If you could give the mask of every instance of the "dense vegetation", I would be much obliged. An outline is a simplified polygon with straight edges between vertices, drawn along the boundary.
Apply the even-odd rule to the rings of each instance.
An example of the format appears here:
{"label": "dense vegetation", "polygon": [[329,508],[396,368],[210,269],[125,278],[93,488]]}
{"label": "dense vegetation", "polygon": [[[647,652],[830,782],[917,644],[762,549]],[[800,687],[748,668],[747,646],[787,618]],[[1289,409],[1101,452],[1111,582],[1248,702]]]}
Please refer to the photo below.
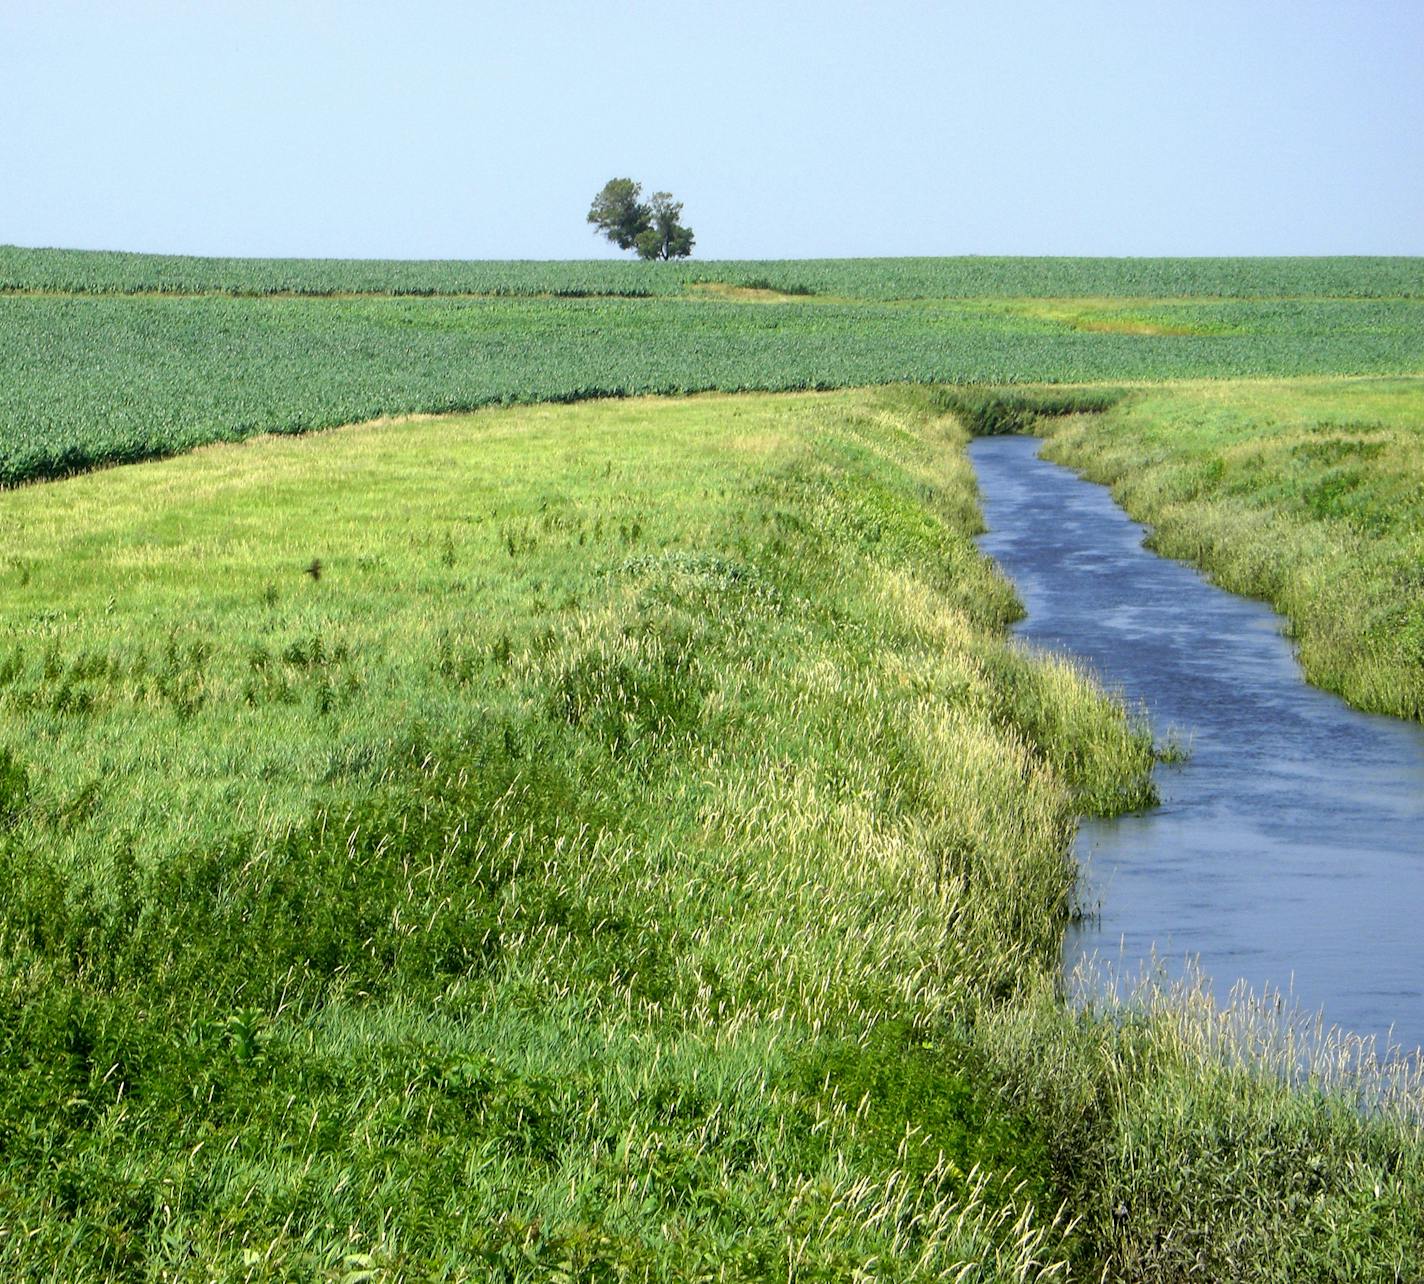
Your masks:
{"label": "dense vegetation", "polygon": [[9,493],[3,507],[6,547],[26,550],[5,577],[0,782],[0,1200],[6,1274],[72,1280],[125,1276],[515,1279],[840,1279],[873,1261],[879,1278],[1048,1279],[1069,1267],[1169,1280],[1200,1261],[1219,1279],[1390,1279],[1424,1247],[1424,1138],[1397,1109],[1366,1119],[1342,1092],[1289,1092],[1278,1064],[1231,1057],[1213,1013],[1167,1003],[1125,1021],[1073,1018],[1053,998],[1059,938],[1071,900],[1073,815],[1140,805],[1148,796],[1148,743],[1082,676],[1007,646],[1014,596],[970,543],[978,521],[960,423],[931,392],[891,391],[535,408],[259,443]]}
{"label": "dense vegetation", "polygon": [[1211,384],[1143,390],[1119,401],[1109,413],[1059,418],[1043,426],[1051,435],[1048,455],[1111,484],[1129,512],[1154,525],[1153,547],[1207,567],[1228,588],[1269,599],[1292,623],[1300,658],[1310,680],[1369,710],[1424,720],[1424,378]]}
{"label": "dense vegetation", "polygon": [[[28,1279],[911,1280],[1414,1280],[1424,1256],[1424,1089],[1401,1070],[1382,1081],[1353,1045],[1302,1045],[1269,1005],[1216,1012],[1200,996],[1151,994],[1129,1011],[1071,1012],[1058,997],[1057,952],[1072,902],[1074,817],[1148,803],[1151,745],[1083,674],[1007,644],[1015,596],[971,544],[979,522],[964,433],[1044,430],[1054,451],[1118,485],[1161,544],[1292,613],[1312,675],[1364,704],[1418,713],[1422,380],[1419,260],[939,260],[751,265],[255,263],[0,249],[0,485],[377,416],[620,393],[950,381],[953,386],[532,406],[243,443],[0,493],[0,1275]],[[1147,386],[1172,376],[1392,375]]]}
{"label": "dense vegetation", "polygon": [[874,1258],[892,1279],[983,1261],[985,1277],[1031,1278],[1070,1251],[1048,1139],[1030,1116],[999,1103],[969,1033],[976,1015],[1050,982],[1073,878],[1067,845],[1075,810],[1131,807],[1146,798],[1147,742],[1078,675],[1016,654],[1001,635],[1015,599],[971,545],[976,512],[957,427],[918,397],[856,394],[827,398],[629,402],[271,442],[9,494],[5,544],[28,550],[22,576],[7,576],[0,696],[6,736],[0,954],[4,1073],[0,1077],[0,1258],[9,1277],[41,1262],[63,1279],[159,1269],[283,1277],[363,1263],[420,1278],[525,1278],[562,1267],[638,1278],[840,1276]]}
{"label": "dense vegetation", "polygon": [[[1424,368],[1424,303],[1405,298],[941,299],[907,303],[769,295],[765,289],[709,289],[660,298],[273,298],[21,295],[0,297],[0,487],[266,432],[295,432],[388,415],[473,409],[486,404],[712,390],[789,390],[906,382],[1052,382],[1339,373],[1396,373]],[[857,265],[851,274],[889,292],[894,278]],[[1224,271],[1199,285],[1225,287],[1232,278]],[[1087,284],[1066,270],[1061,286]]]}

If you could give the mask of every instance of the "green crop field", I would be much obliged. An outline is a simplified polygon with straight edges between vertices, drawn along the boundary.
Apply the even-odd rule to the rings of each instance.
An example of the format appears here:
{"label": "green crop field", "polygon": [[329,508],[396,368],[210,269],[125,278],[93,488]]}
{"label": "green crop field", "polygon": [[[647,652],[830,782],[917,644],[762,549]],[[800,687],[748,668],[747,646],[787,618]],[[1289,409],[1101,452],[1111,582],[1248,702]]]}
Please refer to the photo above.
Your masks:
{"label": "green crop field", "polygon": [[[301,431],[383,416],[473,409],[488,404],[698,391],[796,390],[904,382],[1068,382],[1274,375],[1403,373],[1424,369],[1424,271],[1417,260],[891,260],[760,264],[361,264],[227,261],[0,250],[0,486],[267,432]],[[457,292],[489,297],[405,297]]]}
{"label": "green crop field", "polygon": [[0,291],[50,291],[70,293],[389,294],[432,295],[670,296],[699,284],[712,283],[809,295],[879,300],[1008,297],[1185,297],[1254,298],[1287,297],[1424,298],[1424,271],[1418,258],[1362,257],[1274,258],[1131,258],[998,257],[646,262],[632,261],[400,261],[387,260],[233,259],[0,247]]}
{"label": "green crop field", "polygon": [[1114,484],[1164,547],[1278,603],[1295,621],[1309,674],[1365,706],[1418,717],[1424,508],[1424,265],[1418,260],[905,260],[740,264],[412,264],[211,260],[0,249],[0,1259],[0,1277],[37,1280],[684,1281],[1414,1280],[1424,1256],[1424,1086],[1407,1069],[1373,1070],[1348,1039],[1272,1055],[1282,1018],[1265,1009],[1219,1015],[1198,994],[1149,992],[1131,1010],[1070,1011],[1056,970],[1075,895],[1075,820],[1150,805],[1154,746],[1134,717],[1078,669],[1012,645],[1015,593],[972,544],[981,522],[964,446],[970,432],[1042,430],[1055,454]]}

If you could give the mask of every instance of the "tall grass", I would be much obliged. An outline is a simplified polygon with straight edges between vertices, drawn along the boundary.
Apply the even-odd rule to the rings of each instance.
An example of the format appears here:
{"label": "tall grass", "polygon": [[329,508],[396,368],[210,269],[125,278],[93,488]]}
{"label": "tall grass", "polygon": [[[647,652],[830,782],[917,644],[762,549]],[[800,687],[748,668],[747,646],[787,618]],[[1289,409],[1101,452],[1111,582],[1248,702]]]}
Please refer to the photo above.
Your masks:
{"label": "tall grass", "polygon": [[919,393],[860,394],[551,407],[257,443],[6,494],[3,513],[26,555],[7,570],[0,711],[7,754],[0,847],[0,1266],[40,1278],[229,1277],[776,1279],[846,1278],[1059,1279],[1081,1247],[1036,1120],[999,1102],[973,1050],[974,1021],[1052,974],[1074,875],[1068,849],[1076,809],[1140,798],[1151,757],[1145,737],[1071,668],[1040,669],[1003,640],[1016,600],[970,542],[977,518],[960,430]]}
{"label": "tall grass", "polygon": [[[1358,1116],[1332,1086],[1311,1096],[1200,1040],[1179,1007],[1075,1017],[1055,997],[1061,930],[1072,905],[1074,816],[1150,800],[1148,738],[1077,669],[1023,655],[1004,636],[1019,604],[971,542],[979,522],[961,423],[929,391],[892,391],[548,406],[254,442],[0,495],[8,547],[0,631],[0,1274],[37,1279],[726,1280],[1180,1278],[1205,1264],[1222,1278],[1284,1278],[1300,1264],[1377,1280],[1418,1257],[1421,1144],[1399,1114]],[[1280,1229],[1311,1155],[1324,1166],[1301,1236]]]}
{"label": "tall grass", "polygon": [[1201,981],[1168,984],[1149,978],[1127,993],[1092,982],[1097,1007],[1071,1012],[1049,995],[1014,1009],[999,1009],[978,1033],[1011,1101],[1043,1122],[1054,1144],[1056,1170],[1074,1174],[1085,1234],[1105,1248],[1106,1274],[1113,1279],[1156,1281],[1202,1278],[1225,1281],[1410,1281],[1420,1279],[1424,1230],[1424,1084],[1419,1063],[1380,1059],[1373,1042],[1322,1028],[1272,994],[1254,995],[1239,989],[1219,1008]]}
{"label": "tall grass", "polygon": [[[1084,1235],[1101,1248],[1105,1277],[1129,1280],[1297,1281],[1417,1280],[1424,1271],[1424,1065],[1302,1015],[1279,995],[1236,991],[1221,1008],[1197,979],[1170,985],[1150,976],[1129,990],[1075,977],[1076,1003],[1066,1008],[1056,986],[1023,1003],[994,1009],[975,1031],[978,1047],[1011,1104],[1044,1124],[1058,1178],[1070,1189]],[[1099,390],[946,390],[942,401],[976,433],[1035,431],[1048,437],[1045,454],[1113,486],[1134,516],[1154,522],[1153,546],[1204,565],[1229,587],[1269,597],[1295,624],[1307,675],[1365,707],[1417,718],[1424,653],[1414,645],[1408,567],[1420,562],[1418,419],[1424,383],[1394,380]]]}

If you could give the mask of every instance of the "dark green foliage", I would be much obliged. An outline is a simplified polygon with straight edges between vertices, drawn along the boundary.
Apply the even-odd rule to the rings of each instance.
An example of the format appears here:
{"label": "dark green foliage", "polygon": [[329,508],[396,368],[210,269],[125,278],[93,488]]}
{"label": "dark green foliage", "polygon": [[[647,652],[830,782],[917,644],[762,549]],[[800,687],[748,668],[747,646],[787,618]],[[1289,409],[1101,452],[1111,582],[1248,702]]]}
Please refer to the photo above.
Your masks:
{"label": "dark green foliage", "polygon": [[870,1167],[901,1167],[910,1177],[924,1177],[947,1159],[955,1182],[963,1191],[968,1173],[977,1167],[1012,1187],[1024,1182],[1038,1206],[1051,1209],[1055,1199],[1048,1142],[1033,1119],[1008,1111],[971,1045],[935,1036],[901,1019],[880,1024],[868,1040],[824,1040],[808,1050],[796,1068],[794,1083],[822,1112],[840,1106],[859,1111],[862,1120],[853,1142]]}
{"label": "dark green foliage", "polygon": [[[495,900],[519,851],[510,847],[494,860],[481,843],[481,828],[524,807],[539,834],[534,817],[557,807],[567,791],[544,770],[521,770],[504,755],[502,733],[492,730],[488,748],[476,747],[458,781],[412,768],[401,773],[398,785],[377,789],[341,815],[324,814],[274,842],[236,835],[153,869],[136,871],[121,851],[90,880],[67,878],[34,847],[17,843],[0,882],[0,906],[11,956],[51,959],[51,966],[88,988],[107,991],[141,977],[150,1002],[177,1002],[200,993],[217,1006],[317,1002],[350,990],[379,995],[394,987],[408,992],[486,967],[492,956]],[[398,878],[411,861],[445,845],[458,820],[470,841],[444,859],[459,895],[433,887],[423,900]],[[401,913],[424,923],[419,934],[402,928]]]}
{"label": "dark green foliage", "polygon": [[[628,178],[610,179],[595,197],[586,218],[598,231],[619,248],[626,249],[634,248],[640,236],[648,230],[651,224],[652,212],[649,205],[641,201],[641,185]],[[652,256],[639,254],[645,258]]]}
{"label": "dark green foliage", "polygon": [[29,795],[29,783],[28,774],[20,761],[9,748],[0,747],[0,830],[17,822]]}
{"label": "dark green foliage", "polygon": [[667,745],[695,730],[699,718],[703,686],[695,639],[689,629],[668,628],[652,622],[630,630],[633,645],[614,653],[604,645],[583,652],[561,669],[554,682],[548,706],[551,717],[575,727],[583,727],[607,742],[617,755],[637,746]]}
{"label": "dark green foliage", "polygon": [[666,192],[655,192],[646,203],[641,200],[642,185],[624,177],[609,181],[594,199],[586,219],[620,249],[635,249],[641,260],[667,260],[687,258],[692,252],[693,232],[680,224],[682,205]]}
{"label": "dark green foliage", "polygon": [[[329,264],[249,265],[5,251],[17,281],[53,274],[56,288],[76,286],[88,294],[0,296],[0,487],[267,433],[298,433],[386,415],[471,409],[491,404],[717,390],[794,390],[905,382],[995,384],[1412,370],[1424,363],[1424,328],[1410,299],[1308,298],[1298,302],[1192,300],[1193,333],[1098,332],[1021,305],[941,299],[910,304],[879,301],[930,289],[983,288],[993,282],[978,264],[927,260],[725,265],[442,265],[423,278],[414,266],[390,266],[388,292],[437,293],[467,270],[494,295],[551,293],[553,298],[232,298],[227,293],[332,292],[344,278]],[[1022,284],[1044,290],[1076,284],[1129,287],[1146,265],[1088,261],[1043,265],[1027,259],[1006,264],[1007,282],[1034,268]],[[1163,288],[1248,291],[1252,274],[1156,260]],[[753,283],[789,296],[773,304],[682,293],[695,282]],[[1257,270],[1290,274],[1294,289],[1340,287],[1339,272],[1260,260]],[[1411,295],[1411,260],[1378,267],[1397,295]],[[178,290],[191,284],[218,291],[201,297],[115,297],[124,291]],[[383,279],[368,265],[355,264],[352,288],[377,288]],[[1160,305],[1132,304],[1134,318]]]}
{"label": "dark green foliage", "polygon": [[779,294],[804,297],[813,295],[817,292],[809,286],[798,282],[774,282],[768,277],[750,277],[737,283],[742,288],[753,290],[763,290]]}
{"label": "dark green foliage", "polygon": [[668,260],[685,258],[691,255],[694,238],[692,230],[680,224],[682,203],[673,200],[669,192],[657,192],[651,197],[649,209],[650,220],[648,226],[635,237],[635,247],[641,259],[648,260]]}

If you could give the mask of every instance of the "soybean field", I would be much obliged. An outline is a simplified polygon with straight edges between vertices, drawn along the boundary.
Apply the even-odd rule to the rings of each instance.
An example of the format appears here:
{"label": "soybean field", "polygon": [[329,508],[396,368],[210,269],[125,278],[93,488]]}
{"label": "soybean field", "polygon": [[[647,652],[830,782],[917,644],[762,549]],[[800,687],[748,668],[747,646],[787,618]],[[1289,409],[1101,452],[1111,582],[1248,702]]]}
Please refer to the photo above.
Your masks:
{"label": "soybean field", "polygon": [[486,405],[661,393],[806,390],[894,383],[1136,382],[1179,378],[1407,373],[1424,368],[1424,268],[1411,259],[914,259],[655,265],[628,263],[408,263],[200,259],[6,248],[0,251],[0,485],[10,485],[267,433],[301,432],[387,416],[472,410]]}

